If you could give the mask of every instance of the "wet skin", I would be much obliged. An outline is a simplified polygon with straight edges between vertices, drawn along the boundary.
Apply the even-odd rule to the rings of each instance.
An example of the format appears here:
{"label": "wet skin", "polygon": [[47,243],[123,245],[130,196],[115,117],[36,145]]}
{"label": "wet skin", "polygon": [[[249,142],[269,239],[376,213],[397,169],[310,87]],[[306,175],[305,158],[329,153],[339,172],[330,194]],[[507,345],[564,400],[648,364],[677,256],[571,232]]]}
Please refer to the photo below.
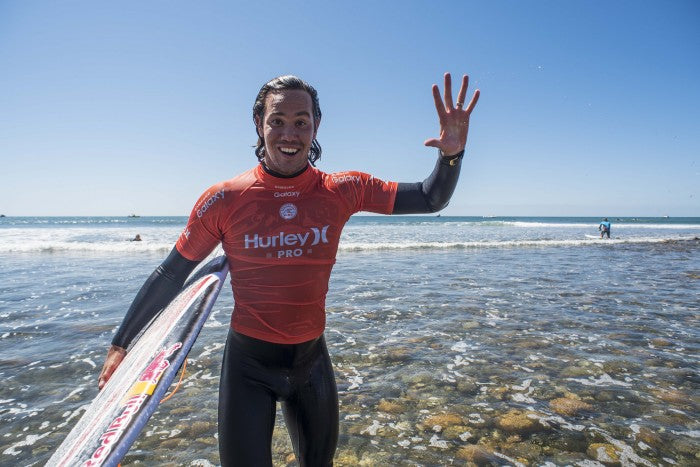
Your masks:
{"label": "wet skin", "polygon": [[320,122],[314,122],[311,96],[305,90],[283,90],[269,93],[265,100],[265,112],[262,119],[256,118],[256,129],[265,142],[265,153],[264,162],[267,167],[273,171],[283,175],[291,175],[298,172],[306,166],[309,152]]}

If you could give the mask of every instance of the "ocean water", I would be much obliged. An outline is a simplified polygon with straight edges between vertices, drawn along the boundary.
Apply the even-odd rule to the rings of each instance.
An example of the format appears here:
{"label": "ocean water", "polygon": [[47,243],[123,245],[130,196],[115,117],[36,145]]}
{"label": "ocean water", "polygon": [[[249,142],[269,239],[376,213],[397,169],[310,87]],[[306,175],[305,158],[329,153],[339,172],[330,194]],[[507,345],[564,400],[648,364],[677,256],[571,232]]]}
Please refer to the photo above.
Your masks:
{"label": "ocean water", "polygon": [[[352,217],[344,231],[327,301],[328,324],[326,333],[340,393],[341,431],[335,465],[578,465],[700,465],[700,218],[613,218],[612,239],[597,239],[598,218]],[[43,465],[97,393],[96,378],[113,333],[142,283],[170,250],[185,223],[185,217],[0,218],[0,465]],[[233,301],[230,289],[223,289],[212,315],[190,355],[182,386],[174,397],[162,404],[121,465],[218,465],[216,414],[219,367]],[[280,415],[273,442],[275,465],[296,465]],[[144,241],[129,242],[138,232]]]}

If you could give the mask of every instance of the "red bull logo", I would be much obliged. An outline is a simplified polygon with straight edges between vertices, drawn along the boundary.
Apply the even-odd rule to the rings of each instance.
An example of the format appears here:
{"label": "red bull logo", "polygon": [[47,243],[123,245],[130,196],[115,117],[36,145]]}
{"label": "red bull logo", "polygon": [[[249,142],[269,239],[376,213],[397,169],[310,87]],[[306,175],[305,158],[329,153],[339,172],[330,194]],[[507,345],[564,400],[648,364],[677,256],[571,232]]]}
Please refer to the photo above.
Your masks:
{"label": "red bull logo", "polygon": [[141,408],[144,403],[153,393],[158,382],[165,371],[170,365],[168,358],[182,347],[182,343],[178,342],[168,348],[164,348],[157,354],[128,391],[123,404],[124,410],[112,422],[101,436],[99,446],[88,460],[83,463],[83,467],[100,466],[107,458],[112,449]]}

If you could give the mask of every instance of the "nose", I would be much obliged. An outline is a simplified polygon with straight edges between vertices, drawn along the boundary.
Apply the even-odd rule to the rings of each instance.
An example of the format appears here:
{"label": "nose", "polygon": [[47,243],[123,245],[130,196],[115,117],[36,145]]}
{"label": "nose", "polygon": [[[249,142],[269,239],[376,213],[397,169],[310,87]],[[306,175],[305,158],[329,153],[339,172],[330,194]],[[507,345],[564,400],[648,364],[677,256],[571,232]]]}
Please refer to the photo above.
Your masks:
{"label": "nose", "polygon": [[285,125],[281,130],[280,134],[280,138],[284,141],[293,141],[298,139],[298,130],[294,126],[290,125]]}

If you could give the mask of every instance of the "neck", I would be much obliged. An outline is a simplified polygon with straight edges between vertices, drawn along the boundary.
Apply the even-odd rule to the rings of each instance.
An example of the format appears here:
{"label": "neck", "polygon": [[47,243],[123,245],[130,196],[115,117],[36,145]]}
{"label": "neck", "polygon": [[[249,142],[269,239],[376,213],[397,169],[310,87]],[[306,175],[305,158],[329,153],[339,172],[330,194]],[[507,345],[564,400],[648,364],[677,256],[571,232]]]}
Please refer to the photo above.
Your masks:
{"label": "neck", "polygon": [[275,177],[282,178],[292,178],[296,177],[300,175],[308,169],[309,165],[308,163],[300,170],[292,174],[288,175],[279,173],[267,167],[267,166],[263,160],[261,164],[265,172]]}

